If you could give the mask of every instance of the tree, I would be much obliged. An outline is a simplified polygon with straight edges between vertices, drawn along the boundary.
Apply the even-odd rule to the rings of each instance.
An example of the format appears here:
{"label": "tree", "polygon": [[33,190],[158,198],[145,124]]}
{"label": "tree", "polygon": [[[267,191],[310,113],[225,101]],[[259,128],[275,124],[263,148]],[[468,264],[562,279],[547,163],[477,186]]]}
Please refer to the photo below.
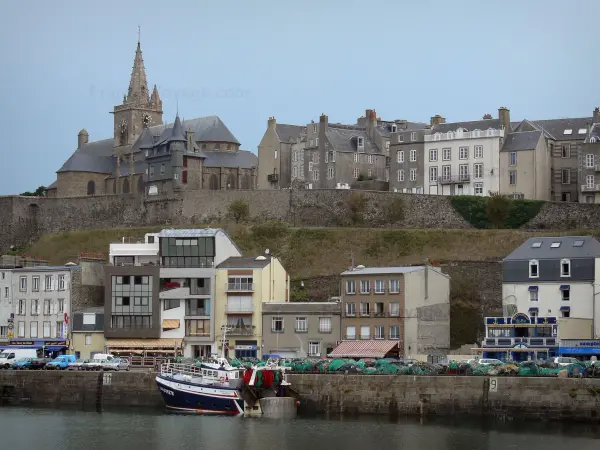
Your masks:
{"label": "tree", "polygon": [[510,200],[507,198],[499,194],[494,194],[487,200],[486,209],[486,213],[489,222],[497,228],[501,228],[504,224],[509,216],[510,204]]}
{"label": "tree", "polygon": [[385,212],[386,220],[391,224],[393,224],[404,220],[405,216],[405,207],[403,199],[400,197],[396,197],[388,203],[385,207]]}
{"label": "tree", "polygon": [[358,225],[364,221],[364,213],[366,205],[366,201],[364,196],[357,192],[353,192],[353,193],[346,197],[345,201],[350,213],[350,219],[354,225]]}
{"label": "tree", "polygon": [[250,216],[249,204],[245,201],[240,199],[239,200],[235,200],[229,204],[228,211],[229,216],[237,223],[243,222],[248,220]]}
{"label": "tree", "polygon": [[23,196],[40,197],[45,197],[47,194],[47,188],[44,186],[40,186],[33,192],[27,191],[19,195]]}

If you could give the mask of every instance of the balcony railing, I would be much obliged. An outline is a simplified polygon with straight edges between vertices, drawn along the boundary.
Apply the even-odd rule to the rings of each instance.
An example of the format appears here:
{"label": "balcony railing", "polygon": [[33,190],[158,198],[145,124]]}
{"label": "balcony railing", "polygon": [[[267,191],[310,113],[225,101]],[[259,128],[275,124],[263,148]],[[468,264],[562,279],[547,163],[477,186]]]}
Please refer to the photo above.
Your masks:
{"label": "balcony railing", "polygon": [[600,192],[600,184],[591,184],[593,185],[585,184],[587,185],[582,185],[581,188],[582,192]]}
{"label": "balcony railing", "polygon": [[186,308],[186,316],[210,316],[210,310],[201,308],[191,309]]}
{"label": "balcony railing", "polygon": [[471,174],[459,174],[461,175],[457,175],[451,176],[453,175],[445,176],[439,176],[438,179],[438,183],[441,184],[459,184],[466,183],[470,182],[471,178]]}
{"label": "balcony railing", "polygon": [[458,133],[455,131],[448,133],[437,133],[430,135],[424,135],[424,141],[426,142],[445,141],[450,140],[471,139],[491,137],[504,137],[504,130],[499,130],[491,129],[489,130],[482,130]]}
{"label": "balcony railing", "polygon": [[[382,340],[386,339],[386,338],[385,334],[383,335],[373,334],[375,335],[347,335],[348,334],[344,335],[344,340]],[[390,335],[387,339],[393,340],[397,340],[400,338]]]}
{"label": "balcony railing", "polygon": [[346,312],[345,315],[347,317],[366,317],[379,318],[396,317],[400,317],[400,313],[399,312],[395,313],[385,312],[377,311],[379,312],[366,312],[354,313]]}
{"label": "balcony railing", "polygon": [[497,346],[508,347],[512,347],[518,344],[525,344],[529,346],[554,346],[558,345],[558,339],[555,337],[521,337],[517,338],[505,337],[494,337],[490,338],[486,338],[484,342],[486,346],[492,345]]}
{"label": "balcony railing", "polygon": [[275,174],[271,174],[267,175],[267,178],[269,182],[273,182],[273,183],[278,181],[278,174],[274,173]]}
{"label": "balcony railing", "polygon": [[226,307],[226,311],[228,314],[245,313],[253,313],[254,311],[254,305],[239,305],[231,304],[233,305],[228,304]]}
{"label": "balcony railing", "polygon": [[253,335],[254,333],[255,326],[251,325],[246,325],[242,326],[233,326],[235,327],[229,329],[228,332],[229,335],[242,335],[246,336]]}
{"label": "balcony railing", "polygon": [[253,292],[254,290],[254,284],[252,283],[226,283],[225,288],[226,291],[231,292]]}

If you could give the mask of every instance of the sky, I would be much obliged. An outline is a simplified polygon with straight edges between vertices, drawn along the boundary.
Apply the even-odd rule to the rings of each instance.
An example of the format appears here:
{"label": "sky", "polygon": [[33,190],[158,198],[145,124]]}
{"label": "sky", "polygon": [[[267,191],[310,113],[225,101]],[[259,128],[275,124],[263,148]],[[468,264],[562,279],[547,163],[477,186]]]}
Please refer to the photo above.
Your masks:
{"label": "sky", "polygon": [[246,150],[256,151],[271,115],[279,122],[304,125],[326,113],[330,122],[353,123],[370,108],[385,120],[403,119],[426,122],[437,113],[451,121],[476,120],[489,113],[496,117],[500,105],[511,109],[511,120],[590,116],[600,101],[597,78],[600,63],[595,46],[600,5],[599,0],[514,0],[492,1],[470,0],[382,0],[375,2],[348,0],[237,0],[180,0],[173,3],[153,0],[104,0],[97,2],[74,0],[15,0],[3,3],[3,22],[0,28],[0,132],[4,169],[0,178],[0,195],[19,193],[53,183],[57,171],[77,147],[77,133],[85,127],[92,141],[112,137],[113,116],[109,113],[127,91],[140,26],[142,49],[149,85],[157,84],[163,103],[163,121],[172,122],[178,109],[182,119],[218,114]]}

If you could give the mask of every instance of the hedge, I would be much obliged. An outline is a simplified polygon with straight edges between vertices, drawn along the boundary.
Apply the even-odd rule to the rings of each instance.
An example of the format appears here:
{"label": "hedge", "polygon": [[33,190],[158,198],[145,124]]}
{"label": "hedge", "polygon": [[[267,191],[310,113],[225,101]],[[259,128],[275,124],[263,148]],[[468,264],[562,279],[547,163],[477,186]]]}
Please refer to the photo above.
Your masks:
{"label": "hedge", "polygon": [[[451,203],[454,209],[467,221],[475,227],[481,229],[494,228],[489,220],[486,212],[486,208],[488,197],[470,196],[452,196]],[[531,200],[511,200],[509,202],[509,211],[508,216],[501,228],[515,229],[520,228],[536,216],[539,212],[544,203],[543,201]]]}

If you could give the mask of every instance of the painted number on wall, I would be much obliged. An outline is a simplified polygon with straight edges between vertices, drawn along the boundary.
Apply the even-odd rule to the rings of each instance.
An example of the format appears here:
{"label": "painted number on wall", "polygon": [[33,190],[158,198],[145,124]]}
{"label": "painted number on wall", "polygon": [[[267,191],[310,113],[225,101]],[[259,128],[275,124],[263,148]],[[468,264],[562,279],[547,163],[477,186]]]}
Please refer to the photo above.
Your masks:
{"label": "painted number on wall", "polygon": [[489,392],[497,392],[498,388],[498,379],[496,378],[490,378]]}
{"label": "painted number on wall", "polygon": [[111,383],[112,374],[108,373],[104,373],[106,374],[103,374],[103,385],[110,385]]}

